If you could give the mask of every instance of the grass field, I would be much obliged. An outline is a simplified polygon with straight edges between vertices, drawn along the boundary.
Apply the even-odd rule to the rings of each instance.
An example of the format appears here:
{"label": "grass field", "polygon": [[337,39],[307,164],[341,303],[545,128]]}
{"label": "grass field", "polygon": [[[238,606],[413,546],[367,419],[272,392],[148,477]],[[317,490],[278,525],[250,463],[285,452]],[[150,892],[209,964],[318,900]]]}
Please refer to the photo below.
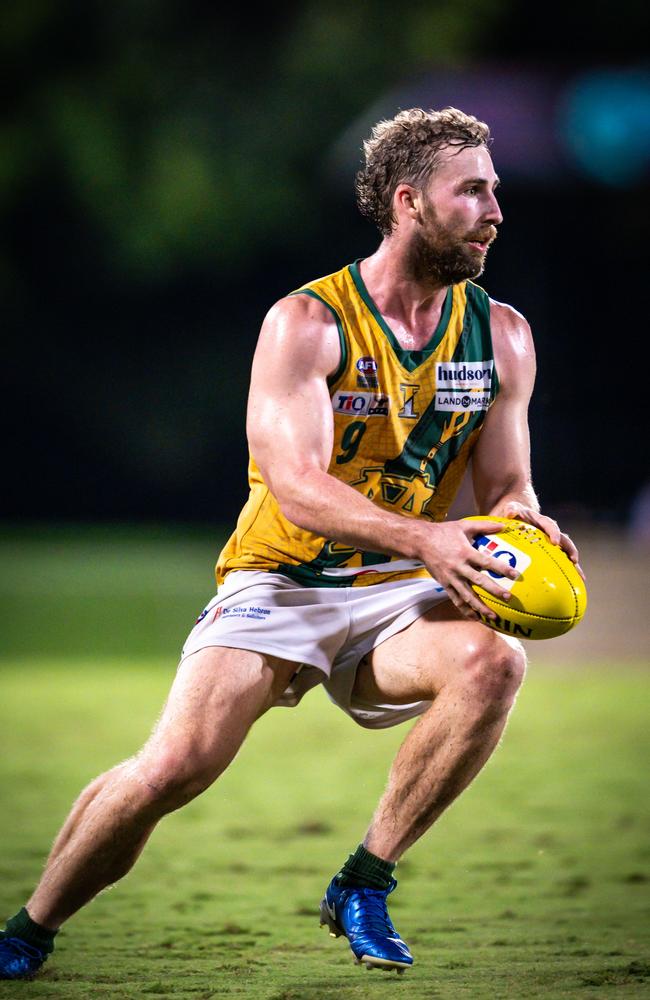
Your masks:
{"label": "grass field", "polygon": [[[0,984],[0,998],[248,997],[263,1000],[349,1000],[353,998],[565,998],[648,997],[650,993],[650,808],[647,795],[649,675],[633,665],[535,667],[534,662],[502,745],[480,777],[400,865],[390,913],[416,956],[416,967],[401,978],[354,967],[347,945],[318,928],[318,902],[329,876],[361,838],[393,754],[409,727],[378,733],[363,732],[314,691],[297,710],[274,710],[259,722],[230,770],[212,790],[162,823],[132,875],[81,912],[60,934],[56,954],[34,983]],[[1,539],[3,621],[4,656],[0,664],[0,815],[2,819],[0,917],[16,912],[30,891],[52,838],[74,795],[92,776],[138,748],[165,697],[179,645],[210,590],[211,548],[206,539],[88,531]]]}

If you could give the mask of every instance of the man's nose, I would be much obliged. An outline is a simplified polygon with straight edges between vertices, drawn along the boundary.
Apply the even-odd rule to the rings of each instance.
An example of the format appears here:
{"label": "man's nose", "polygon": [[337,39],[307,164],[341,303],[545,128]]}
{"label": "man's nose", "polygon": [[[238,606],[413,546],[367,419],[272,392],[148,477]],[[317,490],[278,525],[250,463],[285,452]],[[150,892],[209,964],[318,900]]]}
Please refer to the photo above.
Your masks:
{"label": "man's nose", "polygon": [[489,202],[486,208],[486,213],[484,217],[484,221],[489,222],[495,225],[498,225],[504,220],[495,194],[493,192],[488,195]]}

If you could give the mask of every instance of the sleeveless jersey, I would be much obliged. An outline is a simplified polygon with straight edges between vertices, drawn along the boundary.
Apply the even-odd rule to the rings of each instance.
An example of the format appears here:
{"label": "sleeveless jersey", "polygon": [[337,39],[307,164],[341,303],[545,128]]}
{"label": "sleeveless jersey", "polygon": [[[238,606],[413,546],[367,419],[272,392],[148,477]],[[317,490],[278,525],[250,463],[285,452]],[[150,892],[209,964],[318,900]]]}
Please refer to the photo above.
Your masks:
{"label": "sleeveless jersey", "polygon": [[[370,296],[356,262],[335,273],[309,283],[292,293],[312,296],[325,305],[336,320],[341,344],[341,362],[329,382],[334,424],[334,444],[328,472],[381,507],[408,517],[444,520],[461,481],[480,428],[499,388],[491,342],[489,296],[471,281],[449,287],[437,327],[425,349],[410,352],[402,348]],[[263,570],[281,573],[306,586],[357,586],[428,575],[420,561],[362,551],[296,527],[284,517],[251,455],[249,465],[250,496],[239,517],[237,527],[221,553],[216,570],[219,585],[230,570]]]}

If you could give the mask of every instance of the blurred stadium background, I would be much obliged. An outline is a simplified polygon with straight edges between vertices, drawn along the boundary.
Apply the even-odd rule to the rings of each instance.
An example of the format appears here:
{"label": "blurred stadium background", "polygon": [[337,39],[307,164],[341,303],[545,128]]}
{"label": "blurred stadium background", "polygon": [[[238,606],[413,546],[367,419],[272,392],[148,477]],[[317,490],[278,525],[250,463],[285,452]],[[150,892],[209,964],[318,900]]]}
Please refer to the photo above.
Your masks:
{"label": "blurred stadium background", "polygon": [[[129,665],[141,661],[170,672],[185,635],[213,588],[212,563],[246,496],[244,419],[249,367],[260,323],[271,302],[300,284],[374,250],[378,237],[355,209],[352,184],[363,140],[373,122],[404,107],[456,105],[491,124],[505,222],[481,282],[495,298],[512,303],[530,319],[536,338],[540,371],[531,413],[535,482],[545,511],[561,520],[580,544],[589,578],[590,609],[582,626],[566,638],[530,646],[531,663],[579,667],[604,705],[593,731],[606,732],[611,699],[599,665],[648,667],[650,630],[647,610],[650,498],[647,444],[645,273],[648,253],[648,180],[650,176],[650,88],[645,5],[639,2],[528,5],[511,0],[439,0],[435,2],[284,3],[255,10],[186,1],[6,0],[0,30],[6,98],[0,129],[0,283],[4,304],[3,364],[4,483],[0,505],[0,676],[17,681],[16,668],[34,669],[40,681],[60,661],[63,692],[73,690],[66,671],[97,662],[123,691]],[[618,759],[627,761],[627,797],[642,796],[630,767],[641,755],[639,722],[617,733]],[[0,731],[12,734],[4,772],[21,775],[23,716],[0,711]],[[32,857],[16,877],[31,884],[47,837],[33,835]],[[527,711],[543,719],[553,701],[534,687]],[[32,774],[34,797],[24,816],[37,814],[41,757]],[[80,779],[74,774],[53,811],[57,818]],[[41,721],[43,750],[55,716]],[[157,706],[133,727],[144,734]]]}

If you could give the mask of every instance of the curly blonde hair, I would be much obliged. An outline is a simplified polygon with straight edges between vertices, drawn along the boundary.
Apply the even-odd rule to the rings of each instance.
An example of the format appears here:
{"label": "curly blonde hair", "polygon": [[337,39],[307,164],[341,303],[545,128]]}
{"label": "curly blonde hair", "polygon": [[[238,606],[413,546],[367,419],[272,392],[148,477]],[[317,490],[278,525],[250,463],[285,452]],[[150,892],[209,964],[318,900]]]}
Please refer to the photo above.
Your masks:
{"label": "curly blonde hair", "polygon": [[362,214],[376,224],[383,236],[390,235],[395,223],[392,207],[393,196],[398,184],[405,183],[420,187],[436,169],[438,155],[443,148],[450,146],[465,147],[487,145],[491,142],[488,125],[452,106],[439,111],[416,108],[400,111],[393,119],[381,121],[374,126],[371,137],[364,142],[365,167],[358,172],[355,179],[355,188],[358,206]]}

